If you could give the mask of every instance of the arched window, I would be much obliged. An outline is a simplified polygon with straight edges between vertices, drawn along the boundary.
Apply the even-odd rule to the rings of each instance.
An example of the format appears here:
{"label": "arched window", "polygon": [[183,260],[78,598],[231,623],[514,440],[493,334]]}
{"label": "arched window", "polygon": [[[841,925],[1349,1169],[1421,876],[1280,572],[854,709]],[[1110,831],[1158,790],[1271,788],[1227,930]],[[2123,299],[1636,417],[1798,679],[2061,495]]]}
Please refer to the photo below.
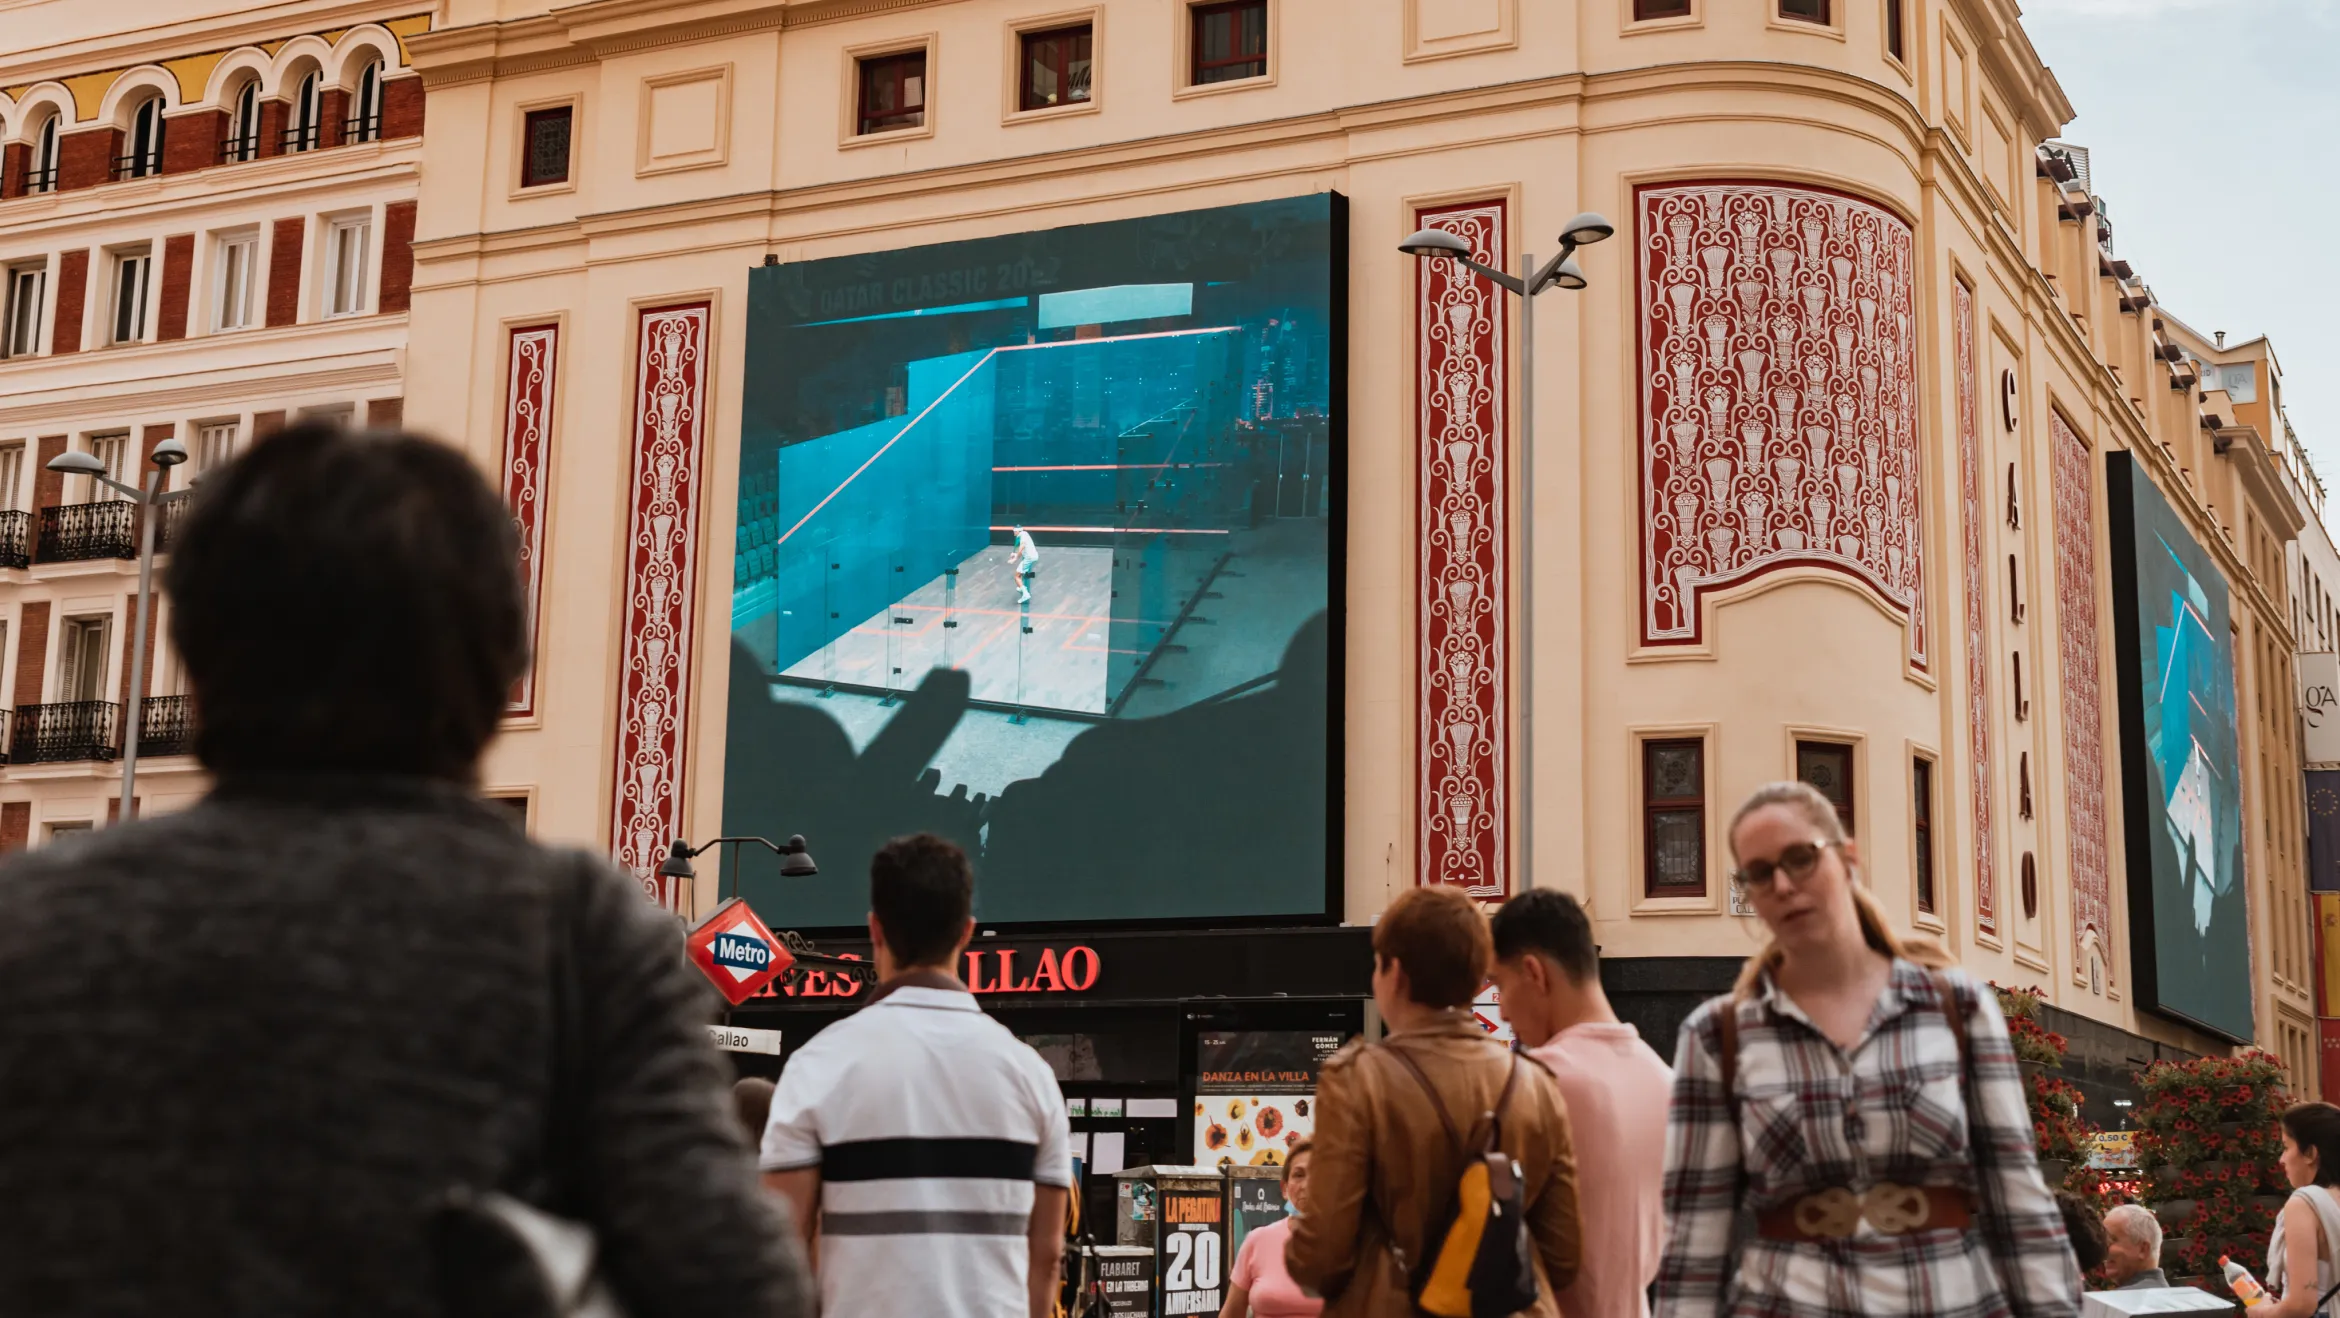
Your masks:
{"label": "arched window", "polygon": [[382,93],[382,63],[378,59],[368,62],[361,70],[356,84],[351,117],[344,125],[343,140],[351,143],[377,141],[381,135]]}
{"label": "arched window", "polygon": [[132,179],[152,176],[161,173],[164,137],[163,100],[158,96],[143,101],[133,113],[127,144],[127,153],[116,161],[118,176]]}
{"label": "arched window", "polygon": [[47,193],[56,190],[58,172],[60,116],[52,112],[44,121],[34,136],[28,170],[26,190],[29,194]]}
{"label": "arched window", "polygon": [[222,145],[222,160],[228,162],[243,162],[255,159],[258,153],[260,122],[260,101],[257,78],[245,82],[234,98],[228,133]]}
{"label": "arched window", "polygon": [[312,70],[301,81],[291,109],[291,123],[284,132],[283,148],[288,153],[309,151],[318,146],[321,120],[321,98],[320,75]]}

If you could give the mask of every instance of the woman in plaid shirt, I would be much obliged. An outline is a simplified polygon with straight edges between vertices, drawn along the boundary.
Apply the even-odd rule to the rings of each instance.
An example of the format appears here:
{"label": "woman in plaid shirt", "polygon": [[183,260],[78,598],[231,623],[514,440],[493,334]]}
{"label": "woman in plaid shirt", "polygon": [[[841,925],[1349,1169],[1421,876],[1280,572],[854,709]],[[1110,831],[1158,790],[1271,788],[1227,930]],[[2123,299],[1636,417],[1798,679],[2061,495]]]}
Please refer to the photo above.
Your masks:
{"label": "woman in plaid shirt", "polygon": [[2082,1284],[2056,1205],[2035,1164],[2032,1128],[2008,1032],[1993,995],[1979,989],[1932,941],[1900,938],[1856,878],[1857,852],[1828,800],[1805,783],[1780,783],[1758,790],[1731,822],[1734,878],[1771,934],[1730,995],[1703,1004],[1682,1027],[1675,1066],[1665,1181],[1669,1240],[1656,1286],[1659,1318],[2066,1318],[2077,1313]]}

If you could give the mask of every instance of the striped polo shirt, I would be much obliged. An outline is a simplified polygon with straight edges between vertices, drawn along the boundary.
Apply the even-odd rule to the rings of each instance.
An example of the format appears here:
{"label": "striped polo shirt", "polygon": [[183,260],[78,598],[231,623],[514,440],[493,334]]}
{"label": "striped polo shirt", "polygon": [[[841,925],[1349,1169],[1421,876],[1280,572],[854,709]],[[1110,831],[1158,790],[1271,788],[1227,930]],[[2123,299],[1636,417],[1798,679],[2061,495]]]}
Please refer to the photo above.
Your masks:
{"label": "striped polo shirt", "polygon": [[896,985],[853,1015],[823,1030],[790,1059],[777,1086],[761,1148],[765,1172],[817,1167],[821,1174],[819,1271],[823,1318],[1028,1318],[1027,1235],[1035,1184],[1069,1187],[1068,1121],[1057,1081],[1039,1054],[982,1011],[964,989]]}

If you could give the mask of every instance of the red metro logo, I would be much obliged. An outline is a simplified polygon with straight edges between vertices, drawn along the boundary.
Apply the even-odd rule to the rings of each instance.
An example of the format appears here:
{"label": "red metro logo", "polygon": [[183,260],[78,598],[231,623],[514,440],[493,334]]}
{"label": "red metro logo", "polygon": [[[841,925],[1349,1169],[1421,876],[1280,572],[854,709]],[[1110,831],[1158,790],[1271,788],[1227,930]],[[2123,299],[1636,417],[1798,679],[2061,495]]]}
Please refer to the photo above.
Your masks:
{"label": "red metro logo", "polygon": [[687,954],[732,1005],[737,1006],[755,996],[788,970],[795,959],[743,901],[734,897],[693,928],[687,939]]}

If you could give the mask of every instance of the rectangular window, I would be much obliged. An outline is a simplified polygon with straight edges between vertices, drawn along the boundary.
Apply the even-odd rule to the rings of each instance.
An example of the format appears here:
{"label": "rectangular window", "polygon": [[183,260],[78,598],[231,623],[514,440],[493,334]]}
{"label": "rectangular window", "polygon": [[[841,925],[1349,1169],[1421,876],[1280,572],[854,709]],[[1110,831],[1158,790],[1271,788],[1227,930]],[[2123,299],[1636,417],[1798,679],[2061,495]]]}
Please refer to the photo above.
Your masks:
{"label": "rectangular window", "polygon": [[926,101],[926,52],[919,50],[858,60],[859,83],[857,107],[858,134],[865,135],[923,126]]}
{"label": "rectangular window", "polygon": [[367,308],[365,298],[370,237],[370,219],[356,218],[333,222],[327,234],[327,315],[336,316],[362,313]]}
{"label": "rectangular window", "polygon": [[1266,0],[1235,0],[1231,2],[1199,5],[1191,9],[1192,35],[1190,82],[1199,85],[1266,76],[1267,68],[1267,23]]}
{"label": "rectangular window", "polygon": [[1826,25],[1831,22],[1830,0],[1779,0],[1778,14],[1781,18]]}
{"label": "rectangular window", "polygon": [[523,126],[524,148],[522,187],[534,187],[563,183],[569,180],[572,127],[572,107],[560,106],[526,112]]}
{"label": "rectangular window", "polygon": [[1906,43],[1904,13],[1904,0],[1884,0],[1884,18],[1888,53],[1895,59],[1906,61]]}
{"label": "rectangular window", "polygon": [[0,511],[21,511],[23,506],[20,490],[22,482],[26,447],[23,442],[16,442],[0,447]]}
{"label": "rectangular window", "polygon": [[[125,481],[125,471],[130,445],[129,433],[124,432],[91,436],[89,440],[90,451],[101,463],[105,469],[105,475],[117,481]],[[92,480],[91,502],[112,498],[112,492]]]}
{"label": "rectangular window", "polygon": [[199,475],[209,472],[231,459],[235,452],[239,429],[237,421],[201,424],[197,427],[195,453],[195,472]]}
{"label": "rectangular window", "polygon": [[217,250],[218,280],[216,294],[216,313],[214,329],[231,330],[249,327],[253,324],[253,296],[257,266],[258,239],[256,233],[220,239]]}
{"label": "rectangular window", "polygon": [[1917,911],[1929,914],[1937,913],[1935,882],[1935,857],[1933,833],[1933,761],[1917,756],[1912,763],[1913,821],[1915,852],[1915,894]]}
{"label": "rectangular window", "polygon": [[102,617],[66,619],[61,644],[58,698],[60,702],[96,701],[104,698],[111,618]]}
{"label": "rectangular window", "polygon": [[1093,27],[1085,25],[1021,34],[1020,84],[1019,109],[1027,111],[1088,102],[1091,91]]}
{"label": "rectangular window", "polygon": [[1692,10],[1692,0],[1634,0],[1634,21],[1690,16]]}
{"label": "rectangular window", "polygon": [[1842,743],[1797,741],[1796,746],[1796,773],[1798,779],[1818,789],[1835,807],[1840,822],[1847,836],[1856,836],[1853,781],[1853,747]]}
{"label": "rectangular window", "polygon": [[1648,740],[1641,745],[1644,824],[1645,892],[1652,897],[1703,895],[1706,887],[1706,813],[1703,738]]}
{"label": "rectangular window", "polygon": [[150,252],[119,254],[114,259],[110,342],[120,344],[141,342],[146,336],[147,296],[152,260]]}
{"label": "rectangular window", "polygon": [[7,274],[5,334],[0,337],[0,354],[10,358],[37,354],[40,324],[44,301],[46,271],[44,266],[25,266],[12,269]]}

